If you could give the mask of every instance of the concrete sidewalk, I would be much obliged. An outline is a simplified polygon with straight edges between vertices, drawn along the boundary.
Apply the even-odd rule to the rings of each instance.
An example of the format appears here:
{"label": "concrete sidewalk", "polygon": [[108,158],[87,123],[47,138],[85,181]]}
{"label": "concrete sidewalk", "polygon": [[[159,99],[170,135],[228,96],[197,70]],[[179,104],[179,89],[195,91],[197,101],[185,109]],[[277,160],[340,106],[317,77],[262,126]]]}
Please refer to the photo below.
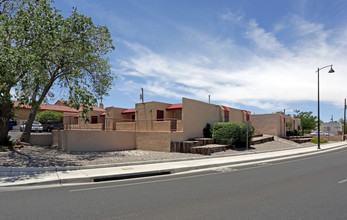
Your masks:
{"label": "concrete sidewalk", "polygon": [[131,177],[146,176],[160,174],[182,172],[192,170],[207,168],[256,162],[287,158],[295,156],[324,153],[333,150],[347,148],[347,142],[338,142],[321,145],[322,150],[318,150],[316,146],[305,147],[267,152],[253,152],[242,154],[216,157],[212,157],[175,161],[152,162],[150,163],[146,162],[122,166],[117,166],[117,164],[112,164],[95,167],[59,167],[37,168],[22,168],[0,167],[0,187],[31,185],[63,184],[72,183],[94,182],[103,179],[129,178]]}

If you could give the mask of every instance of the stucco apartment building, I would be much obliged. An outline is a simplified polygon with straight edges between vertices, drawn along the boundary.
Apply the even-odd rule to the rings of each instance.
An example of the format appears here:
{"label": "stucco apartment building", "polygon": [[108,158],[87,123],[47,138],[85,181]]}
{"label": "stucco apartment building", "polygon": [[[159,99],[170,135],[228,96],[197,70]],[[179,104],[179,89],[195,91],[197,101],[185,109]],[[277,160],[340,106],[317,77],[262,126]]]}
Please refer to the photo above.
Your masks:
{"label": "stucco apartment building", "polygon": [[[250,118],[251,118],[251,123],[252,125],[255,129],[254,133],[257,134],[267,134],[282,137],[286,136],[286,131],[300,130],[301,128],[301,122],[299,118],[294,118],[290,116],[286,116],[280,113],[271,113],[269,114],[252,114]],[[292,125],[290,126],[287,125]]]}
{"label": "stucco apartment building", "polygon": [[332,121],[330,122],[326,122],[320,125],[320,131],[327,133],[330,135],[338,136],[342,135],[343,129],[343,124],[340,123],[336,121]]}
{"label": "stucco apartment building", "polygon": [[170,143],[176,141],[183,141],[197,137],[203,137],[203,129],[208,122],[212,125],[217,122],[222,122],[226,121],[244,123],[249,117],[249,113],[242,110],[219,105],[212,104],[191,99],[183,98],[182,103],[176,104],[172,104],[154,101],[150,102],[137,103],[134,109],[129,109],[114,107],[107,107],[105,110],[105,129],[96,131],[78,130],[66,130],[58,132],[59,138],[56,140],[64,140],[57,144],[63,149],[69,151],[84,151],[107,150],[142,149],[147,150],[166,151],[170,151]]}
{"label": "stucco apartment building", "polygon": [[[43,111],[48,111],[48,110],[62,113],[64,116],[64,124],[80,124],[82,127],[85,123],[84,120],[78,120],[81,119],[81,111],[69,107],[65,105],[63,100],[59,100],[54,104],[41,104],[37,112],[37,114]],[[31,108],[29,105],[20,105],[19,101],[14,101],[14,113],[17,117],[17,125],[18,129],[23,122],[27,121]],[[88,115],[89,121],[94,124],[98,123],[105,124],[105,111],[102,105],[99,107],[93,105],[93,111],[90,111]]]}

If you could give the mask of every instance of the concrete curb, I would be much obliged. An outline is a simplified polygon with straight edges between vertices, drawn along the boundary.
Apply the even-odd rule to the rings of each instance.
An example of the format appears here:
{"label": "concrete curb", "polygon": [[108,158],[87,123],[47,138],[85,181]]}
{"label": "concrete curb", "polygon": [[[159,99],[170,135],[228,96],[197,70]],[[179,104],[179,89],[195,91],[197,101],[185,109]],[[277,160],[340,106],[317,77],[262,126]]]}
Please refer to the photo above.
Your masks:
{"label": "concrete curb", "polygon": [[[271,152],[287,151],[289,150],[302,149],[311,147],[313,146],[307,146],[305,147],[296,147],[276,150],[272,150],[257,152],[249,152],[241,153],[234,155],[228,155],[208,156],[204,156],[191,158],[173,159],[159,160],[143,161],[123,163],[103,164],[98,165],[78,166],[55,167],[8,167],[0,166],[0,172],[38,172],[57,171],[55,172],[62,171],[69,171],[78,170],[93,169],[113,167],[131,166],[138,165],[151,164],[171,162],[187,161],[196,160],[216,158],[233,157],[252,154],[259,154]],[[342,143],[335,147],[340,147],[347,144],[347,142],[338,142]],[[327,150],[323,148],[321,151]],[[332,143],[335,144],[337,143]],[[331,149],[333,148],[328,148]]]}
{"label": "concrete curb", "polygon": [[[89,176],[82,171],[86,170],[104,168],[121,167],[141,165],[148,165],[152,164],[176,162],[187,161],[210,159],[241,156],[243,155],[260,154],[265,153],[285,151],[299,149],[295,148],[257,152],[252,152],[243,154],[218,156],[214,157],[202,157],[186,159],[179,159],[159,161],[150,161],[130,163],[120,164],[108,164],[95,166],[73,167],[57,167],[35,168],[18,168],[4,169],[0,166],[0,172],[10,172],[11,174],[28,172],[29,173],[41,174],[47,172],[53,173],[71,171],[80,171],[81,174],[86,176],[81,177],[61,178],[57,175],[55,180],[50,179],[48,180],[40,180],[36,182],[24,183],[22,184],[13,182],[6,184],[0,184],[0,187],[22,186],[39,185],[64,184],[73,183],[80,183],[93,182],[98,179],[106,179],[133,178],[139,176],[149,176],[172,173],[176,173],[194,170],[210,168],[231,165],[261,161],[267,160],[271,160],[303,155],[320,154],[326,152],[335,150],[346,146],[347,142],[332,143],[331,145],[336,145],[325,149],[315,150],[311,150],[307,152],[302,152],[263,158],[251,159],[239,161],[234,161],[191,166],[169,169],[165,168],[161,170],[135,172],[131,173],[114,174]],[[299,147],[300,149],[304,149],[304,147]]]}

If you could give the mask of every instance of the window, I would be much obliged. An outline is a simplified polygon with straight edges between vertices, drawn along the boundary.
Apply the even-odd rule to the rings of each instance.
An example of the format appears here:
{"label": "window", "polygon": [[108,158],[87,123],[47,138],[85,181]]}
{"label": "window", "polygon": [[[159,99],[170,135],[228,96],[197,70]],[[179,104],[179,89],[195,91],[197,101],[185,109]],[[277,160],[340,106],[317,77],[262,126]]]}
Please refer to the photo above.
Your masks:
{"label": "window", "polygon": [[91,124],[95,124],[98,123],[98,116],[91,116]]}

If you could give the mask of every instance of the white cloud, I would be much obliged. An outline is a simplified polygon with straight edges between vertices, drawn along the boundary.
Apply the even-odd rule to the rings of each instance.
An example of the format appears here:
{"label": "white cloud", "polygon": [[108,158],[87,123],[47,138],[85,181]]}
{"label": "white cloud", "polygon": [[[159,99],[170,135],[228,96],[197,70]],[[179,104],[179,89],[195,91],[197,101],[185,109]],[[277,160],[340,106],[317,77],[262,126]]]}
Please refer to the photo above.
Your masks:
{"label": "white cloud", "polygon": [[[330,30],[325,30],[323,26],[319,24],[310,23],[298,17],[294,17],[291,29],[297,30],[297,37],[291,45],[287,46],[278,40],[274,33],[267,32],[254,21],[250,21],[245,29],[245,38],[257,44],[257,50],[251,50],[246,47],[239,46],[231,39],[223,39],[205,34],[192,43],[192,50],[188,52],[175,52],[171,54],[166,54],[152,51],[151,49],[137,43],[123,42],[135,55],[118,63],[123,69],[120,74],[125,78],[124,84],[120,86],[119,90],[130,90],[135,87],[143,87],[151,94],[164,97],[177,98],[184,96],[207,101],[207,95],[211,95],[214,102],[230,103],[238,105],[254,106],[269,111],[281,110],[286,107],[286,103],[302,101],[315,101],[317,97],[317,76],[316,69],[325,65],[334,64],[336,73],[332,75],[327,74],[328,70],[321,70],[321,100],[336,103],[341,102],[347,92],[345,85],[347,77],[343,72],[346,66],[345,61],[347,57],[345,53],[347,45],[344,39],[347,34],[346,27],[336,31],[333,38]],[[125,81],[128,76],[137,77],[146,83],[136,83],[132,81]],[[200,32],[184,28],[192,39],[192,35],[201,36]],[[310,38],[302,37],[304,33],[311,36]],[[225,19],[229,18],[225,14]],[[200,49],[196,50],[199,45]]]}
{"label": "white cloud", "polygon": [[242,17],[241,13],[236,13],[232,12],[229,10],[228,10],[224,13],[220,14],[220,19],[225,20],[223,21],[239,22],[243,19],[243,15]]}
{"label": "white cloud", "polygon": [[251,40],[261,49],[268,51],[277,53],[281,53],[285,52],[282,44],[278,42],[278,41],[275,36],[271,33],[267,32],[263,29],[259,27],[257,23],[253,20],[251,20],[248,25],[248,29],[245,33],[246,38],[250,39]]}

